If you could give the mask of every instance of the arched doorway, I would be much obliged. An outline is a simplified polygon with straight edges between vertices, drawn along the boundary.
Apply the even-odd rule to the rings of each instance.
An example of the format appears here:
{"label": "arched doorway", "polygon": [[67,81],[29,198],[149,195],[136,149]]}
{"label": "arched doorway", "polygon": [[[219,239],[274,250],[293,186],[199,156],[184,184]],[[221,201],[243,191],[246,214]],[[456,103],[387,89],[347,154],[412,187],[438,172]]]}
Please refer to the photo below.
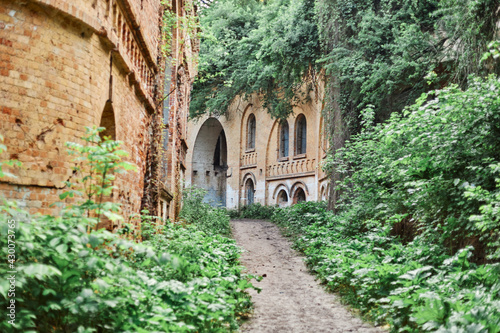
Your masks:
{"label": "arched doorway", "polygon": [[305,202],[306,200],[306,195],[303,189],[298,187],[294,194],[293,200],[293,204],[295,204],[301,202]]}
{"label": "arched doorway", "polygon": [[245,183],[245,190],[246,204],[249,205],[253,204],[254,203],[254,199],[255,187],[252,179],[250,178],[249,177]]}
{"label": "arched doorway", "polygon": [[281,190],[278,194],[277,199],[277,203],[279,207],[286,207],[288,204],[288,195],[285,190]]}
{"label": "arched doorway", "polygon": [[193,186],[202,188],[208,191],[203,201],[215,206],[226,206],[227,150],[227,144],[224,130],[220,122],[214,118],[209,118],[202,125],[197,135],[193,149],[192,168],[191,182]]}

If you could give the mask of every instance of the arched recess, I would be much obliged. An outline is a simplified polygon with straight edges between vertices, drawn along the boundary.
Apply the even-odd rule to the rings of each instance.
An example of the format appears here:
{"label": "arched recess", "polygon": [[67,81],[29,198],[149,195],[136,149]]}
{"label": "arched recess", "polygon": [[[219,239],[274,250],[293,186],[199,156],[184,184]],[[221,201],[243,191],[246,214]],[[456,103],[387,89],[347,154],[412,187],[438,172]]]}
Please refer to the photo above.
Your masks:
{"label": "arched recess", "polygon": [[282,183],[275,187],[272,198],[273,200],[277,198],[277,194],[281,191],[284,190],[288,195],[290,192],[290,191],[289,187],[285,184]]}
{"label": "arched recess", "polygon": [[307,197],[309,193],[307,186],[304,182],[300,181],[299,181],[295,183],[294,183],[290,191],[290,197],[291,197],[294,204],[300,201],[306,201]]}
{"label": "arched recess", "polygon": [[290,190],[286,184],[280,183],[274,190],[272,199],[274,200],[277,205],[281,207],[285,207],[289,205],[289,196]]}
{"label": "arched recess", "polygon": [[323,184],[321,187],[319,200],[322,201],[326,201],[328,196],[327,188],[327,184]]}
{"label": "arched recess", "polygon": [[302,188],[298,188],[294,193],[294,195],[292,199],[293,204],[300,203],[298,202],[303,202],[307,201],[306,199],[306,195],[303,189]]}
{"label": "arched recess", "polygon": [[280,190],[277,197],[276,204],[280,207],[284,207],[288,206],[289,199],[286,191],[282,189],[283,190]]}
{"label": "arched recess", "polygon": [[115,116],[113,107],[112,103],[109,99],[105,104],[101,117],[100,123],[99,127],[103,127],[106,129],[100,133],[101,138],[108,137],[112,140],[116,140],[116,127]]}
{"label": "arched recess", "polygon": [[253,203],[255,198],[255,192],[256,184],[257,184],[255,175],[251,172],[247,172],[243,178],[241,183],[242,191],[243,192],[241,196],[244,205],[247,205]]}
{"label": "arched recess", "polygon": [[255,191],[255,185],[252,179],[250,178],[248,178],[245,183],[245,203],[246,205],[250,205],[254,203]]}
{"label": "arched recess", "polygon": [[225,132],[221,123],[215,118],[209,118],[202,125],[198,133],[193,148],[191,184],[194,186],[202,188],[208,191],[203,201],[215,206],[226,206],[226,198],[227,154],[227,145]]}

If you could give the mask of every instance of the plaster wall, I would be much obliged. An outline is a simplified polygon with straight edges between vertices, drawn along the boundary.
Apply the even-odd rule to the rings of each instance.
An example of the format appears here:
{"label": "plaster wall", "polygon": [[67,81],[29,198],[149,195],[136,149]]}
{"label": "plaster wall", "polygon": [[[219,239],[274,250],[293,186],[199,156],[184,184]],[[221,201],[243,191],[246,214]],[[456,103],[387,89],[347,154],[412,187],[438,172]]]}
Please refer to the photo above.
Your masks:
{"label": "plaster wall", "polygon": [[[226,208],[237,208],[248,203],[248,189],[246,185],[249,180],[254,183],[254,202],[264,205],[274,205],[278,203],[277,195],[282,188],[288,195],[286,206],[292,204],[294,194],[298,188],[303,189],[306,195],[306,200],[321,200],[321,186],[326,188],[328,181],[318,162],[325,158],[326,150],[321,112],[321,103],[322,85],[315,91],[311,92],[308,100],[295,108],[293,114],[287,119],[289,127],[289,156],[285,158],[279,158],[279,123],[276,119],[272,119],[263,107],[259,96],[255,94],[248,99],[236,98],[227,114],[217,118],[225,132],[228,144],[228,153],[226,183]],[[305,154],[296,154],[296,119],[301,114],[305,116],[307,124],[307,149]],[[193,182],[193,170],[200,167],[200,163],[204,163],[201,157],[195,153],[199,143],[192,139],[189,146],[194,148],[187,155],[187,176],[188,184],[204,185],[200,183]],[[188,122],[188,131],[193,136],[200,131],[204,123],[214,117],[207,116]],[[255,116],[256,122],[255,147],[248,147],[248,122],[251,115]]]}

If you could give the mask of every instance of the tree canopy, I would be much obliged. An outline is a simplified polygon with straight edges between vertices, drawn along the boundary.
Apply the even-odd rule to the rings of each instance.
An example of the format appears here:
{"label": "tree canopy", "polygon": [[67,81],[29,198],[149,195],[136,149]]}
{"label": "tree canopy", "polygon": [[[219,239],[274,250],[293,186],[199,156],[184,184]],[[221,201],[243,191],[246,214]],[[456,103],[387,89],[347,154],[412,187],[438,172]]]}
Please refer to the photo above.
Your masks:
{"label": "tree canopy", "polygon": [[224,114],[236,96],[260,93],[265,107],[273,117],[286,118],[292,111],[292,107],[306,100],[303,90],[316,82],[321,69],[325,69],[330,77],[336,77],[340,92],[338,102],[352,130],[358,131],[360,110],[373,104],[377,120],[386,119],[391,112],[402,110],[404,106],[411,104],[423,92],[452,83],[466,84],[468,74],[475,73],[498,72],[498,66],[485,66],[479,62],[488,42],[494,39],[497,30],[496,23],[499,17],[497,0],[422,0],[296,0],[221,0],[205,5],[199,16],[202,28],[199,75],[194,85],[191,113],[192,118],[205,113]]}
{"label": "tree canopy", "polygon": [[221,0],[202,10],[200,16],[201,25],[203,30],[200,57],[199,75],[194,85],[193,98],[191,102],[190,112],[192,117],[208,112],[216,114],[224,114],[235,96],[256,93],[262,94],[264,105],[272,116],[286,118],[292,111],[292,106],[301,102],[303,98],[300,94],[304,85],[312,82],[303,79],[307,77],[313,80],[318,66],[316,62],[320,53],[317,25],[314,20],[314,0],[274,0],[263,2],[255,1]]}

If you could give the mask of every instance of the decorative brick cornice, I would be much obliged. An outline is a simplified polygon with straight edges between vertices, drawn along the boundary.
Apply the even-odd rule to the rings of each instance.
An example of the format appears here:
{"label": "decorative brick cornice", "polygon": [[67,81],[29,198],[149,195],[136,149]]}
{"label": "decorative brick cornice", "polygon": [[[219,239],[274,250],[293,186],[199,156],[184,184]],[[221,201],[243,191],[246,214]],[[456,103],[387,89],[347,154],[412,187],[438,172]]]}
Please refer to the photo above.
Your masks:
{"label": "decorative brick cornice", "polygon": [[[138,25],[135,14],[129,0],[115,0],[123,12],[123,16],[130,28],[130,32],[133,38],[134,42],[138,44],[140,53],[144,59],[147,65],[147,69],[134,65],[134,61],[130,55],[131,51],[124,46],[116,32],[116,28],[110,20],[102,20],[72,4],[71,0],[30,0],[34,3],[37,3],[57,11],[78,21],[91,30],[97,35],[111,44],[116,53],[120,58],[121,62],[129,73],[134,73],[135,80],[133,83],[137,90],[139,96],[148,104],[148,108],[151,111],[155,109],[155,104],[153,98],[153,88],[158,71],[158,67],[149,48],[144,36]],[[141,74],[136,72],[141,70]],[[138,59],[136,63],[141,61]]]}

